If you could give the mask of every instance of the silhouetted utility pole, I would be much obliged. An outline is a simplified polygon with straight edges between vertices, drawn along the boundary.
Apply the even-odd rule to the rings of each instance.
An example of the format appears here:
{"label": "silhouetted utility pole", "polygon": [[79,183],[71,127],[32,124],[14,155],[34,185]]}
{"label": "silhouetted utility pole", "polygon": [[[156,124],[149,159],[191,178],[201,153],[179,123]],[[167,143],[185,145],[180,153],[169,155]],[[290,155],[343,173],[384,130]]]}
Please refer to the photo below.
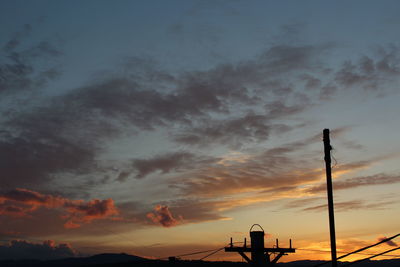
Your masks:
{"label": "silhouetted utility pole", "polygon": [[330,236],[331,250],[332,266],[337,267],[337,258],[336,247],[335,226],[334,215],[333,192],[332,182],[331,169],[331,150],[332,148],[330,144],[329,129],[324,129],[323,132],[324,151],[325,155],[324,159],[325,159],[326,170],[327,186],[328,208],[329,212],[329,216]]}
{"label": "silhouetted utility pole", "polygon": [[[264,231],[259,224],[254,224],[250,229],[251,247],[247,247],[246,239],[245,239],[243,247],[239,247],[233,246],[232,237],[230,242],[230,246],[224,248],[226,252],[236,252],[240,254],[250,265],[254,267],[258,267],[273,266],[280,258],[288,253],[294,253],[296,249],[292,248],[292,243],[290,239],[290,248],[280,248],[279,246],[278,239],[276,239],[276,247],[270,248],[264,248]],[[259,226],[262,231],[252,231],[254,226]],[[249,258],[244,252],[251,252],[251,257]],[[276,253],[278,254],[275,257],[271,259],[271,256]]]}

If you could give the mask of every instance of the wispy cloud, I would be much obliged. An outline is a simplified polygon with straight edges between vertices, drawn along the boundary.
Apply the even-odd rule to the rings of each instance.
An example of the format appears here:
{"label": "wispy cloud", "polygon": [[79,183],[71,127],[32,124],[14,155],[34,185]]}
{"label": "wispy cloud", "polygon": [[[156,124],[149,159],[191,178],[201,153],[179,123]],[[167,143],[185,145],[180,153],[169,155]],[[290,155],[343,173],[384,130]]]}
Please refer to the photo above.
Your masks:
{"label": "wispy cloud", "polygon": [[[399,183],[400,181],[400,176],[384,174],[378,174],[370,176],[362,177],[349,178],[342,180],[336,180],[333,182],[335,190],[341,190],[359,187],[366,186],[381,185]],[[313,186],[307,189],[308,192],[313,193],[318,193],[326,190],[326,184],[318,184],[320,185]]]}
{"label": "wispy cloud", "polygon": [[[395,201],[377,202],[369,202],[362,200],[351,200],[349,201],[344,201],[335,203],[335,211],[339,212],[343,212],[355,210],[360,210],[379,209],[385,209],[387,205],[390,205],[396,203]],[[315,212],[326,211],[327,209],[327,204],[322,204],[324,205],[320,205],[304,208],[303,211],[310,211]]]}

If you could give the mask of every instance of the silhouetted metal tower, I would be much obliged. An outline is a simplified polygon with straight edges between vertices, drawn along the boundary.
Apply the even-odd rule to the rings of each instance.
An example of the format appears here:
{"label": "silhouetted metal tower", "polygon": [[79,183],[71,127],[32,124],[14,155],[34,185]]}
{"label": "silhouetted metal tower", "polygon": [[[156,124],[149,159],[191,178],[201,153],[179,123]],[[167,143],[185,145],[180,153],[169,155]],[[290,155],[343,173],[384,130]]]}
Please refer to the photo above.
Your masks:
{"label": "silhouetted metal tower", "polygon": [[333,191],[332,183],[331,168],[331,152],[332,148],[330,144],[329,129],[324,129],[323,132],[324,152],[325,156],[324,156],[326,168],[327,188],[328,208],[329,216],[330,236],[331,250],[332,266],[337,267],[337,261],[336,244],[335,227],[334,214]]}
{"label": "silhouetted metal tower", "polygon": [[[278,238],[276,241],[276,247],[270,248],[264,248],[264,238],[265,234],[263,228],[258,224],[254,224],[250,229],[251,246],[247,248],[246,239],[245,238],[243,247],[237,247],[233,246],[232,237],[230,242],[230,246],[225,247],[225,252],[236,252],[240,254],[251,266],[261,267],[270,266],[274,265],[283,255],[288,255],[285,253],[295,253],[295,249],[291,247],[293,246],[290,239],[290,248],[279,248]],[[262,231],[252,231],[254,226],[260,227]],[[251,254],[251,259],[244,253],[249,251]],[[272,260],[270,256],[274,256],[274,254],[277,254]]]}

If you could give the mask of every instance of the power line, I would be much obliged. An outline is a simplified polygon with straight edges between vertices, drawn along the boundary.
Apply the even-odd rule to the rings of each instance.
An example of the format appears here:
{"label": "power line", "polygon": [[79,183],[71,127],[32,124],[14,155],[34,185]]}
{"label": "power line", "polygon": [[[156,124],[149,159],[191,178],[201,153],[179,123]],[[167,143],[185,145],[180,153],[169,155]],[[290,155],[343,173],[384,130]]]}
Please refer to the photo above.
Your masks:
{"label": "power line", "polygon": [[[190,253],[183,254],[179,255],[171,256],[174,257],[181,257],[194,255],[201,254],[209,252],[213,252],[216,251],[216,249],[212,249],[210,250],[198,251]],[[158,260],[167,259],[170,257],[164,257],[162,258],[158,258]],[[218,248],[217,251],[218,250],[222,248]]]}
{"label": "power line", "polygon": [[382,255],[393,251],[398,250],[400,249],[400,247],[399,247],[389,250],[386,251],[375,255],[370,257],[369,257],[359,260],[348,263],[344,265],[343,266],[343,267],[348,266],[355,264],[371,259]]}
{"label": "power line", "polygon": [[346,254],[339,257],[337,258],[340,259],[341,259],[350,255],[353,254],[360,252],[375,246],[379,245],[397,237],[400,236],[400,232],[399,234],[397,234],[393,236],[382,240],[372,245],[362,248]]}
{"label": "power line", "polygon": [[216,250],[213,252],[199,259],[200,260],[202,260],[210,256],[211,256],[216,253],[222,250],[223,249],[225,248],[223,247],[221,248],[220,248],[217,250]]}
{"label": "power line", "polygon": [[[391,240],[392,239],[396,238],[396,237],[400,236],[400,233],[393,236],[382,240],[376,243],[369,246],[364,247],[359,249],[352,252],[350,252],[337,258],[338,260],[346,257],[350,255],[355,254],[370,248],[381,244]],[[313,267],[318,267],[329,263],[331,261],[327,261],[316,265]],[[394,251],[392,250],[391,250],[387,252]],[[388,253],[386,252],[387,253],[382,253],[384,254]]]}
{"label": "power line", "polygon": [[[310,249],[306,249],[296,248],[296,250],[310,251],[317,252],[330,253],[330,251],[328,250],[324,250]],[[376,254],[370,253],[356,253],[359,255],[374,255]],[[400,255],[384,255],[382,256],[393,257],[400,257]],[[345,251],[341,251],[337,253],[340,253],[338,254],[348,253],[350,253]]]}
{"label": "power line", "polygon": [[[198,251],[190,253],[183,254],[179,255],[171,256],[172,257],[181,257],[194,255],[201,254],[209,252],[213,252],[210,254],[205,256],[200,259],[201,260],[208,257],[225,248],[225,246],[220,248],[207,250],[202,251]],[[161,257],[163,258],[158,258],[158,260],[167,259],[170,257]],[[241,241],[237,241],[239,242],[234,242],[231,244],[245,243]],[[229,244],[226,245],[230,245],[230,242]]]}

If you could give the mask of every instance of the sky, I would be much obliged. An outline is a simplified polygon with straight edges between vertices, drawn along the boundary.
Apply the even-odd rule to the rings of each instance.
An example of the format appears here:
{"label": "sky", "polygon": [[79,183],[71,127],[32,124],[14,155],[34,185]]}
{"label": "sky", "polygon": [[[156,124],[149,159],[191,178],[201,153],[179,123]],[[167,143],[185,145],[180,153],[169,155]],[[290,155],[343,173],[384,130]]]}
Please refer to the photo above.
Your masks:
{"label": "sky", "polygon": [[[344,253],[399,233],[400,145],[398,141],[400,105],[400,72],[399,1],[249,1],[197,0],[96,1],[2,0],[0,6],[0,259],[37,257],[43,259],[88,255],[106,252],[123,252],[150,258],[158,258],[223,247],[232,239],[238,243],[248,236],[250,227],[256,223],[264,227],[266,246],[273,246],[279,237],[281,247],[288,246],[290,238],[297,251],[280,261],[329,259],[329,234],[322,136],[322,130],[329,127],[331,134],[336,231],[338,252]],[[211,256],[209,260],[241,260],[239,255],[221,252]],[[398,245],[399,239],[368,251],[372,254]],[[186,258],[199,259],[201,254]]]}

